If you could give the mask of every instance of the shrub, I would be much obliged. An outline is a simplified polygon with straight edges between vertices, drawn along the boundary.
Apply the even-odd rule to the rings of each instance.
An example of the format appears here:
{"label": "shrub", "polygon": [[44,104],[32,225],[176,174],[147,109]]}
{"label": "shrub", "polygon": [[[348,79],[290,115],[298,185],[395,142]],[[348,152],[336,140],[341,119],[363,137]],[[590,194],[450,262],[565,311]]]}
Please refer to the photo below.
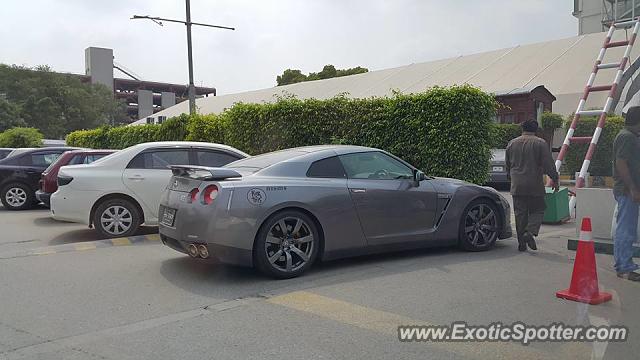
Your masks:
{"label": "shrub", "polygon": [[400,94],[384,98],[350,99],[343,95],[326,100],[308,99],[302,100],[290,97],[281,98],[274,103],[250,104],[239,103],[218,115],[183,115],[168,120],[161,125],[147,125],[98,129],[71,133],[67,138],[68,144],[91,147],[121,148],[141,142],[161,140],[188,140],[224,143],[254,155],[281,149],[300,146],[335,143],[360,145],[380,148],[398,155],[431,175],[453,177],[477,183],[485,182],[487,175],[493,131],[492,122],[497,104],[493,97],[472,86],[466,85],[447,88],[436,87],[419,94],[406,95]]}
{"label": "shrub", "polygon": [[[609,116],[598,142],[597,147],[591,162],[589,171],[591,175],[600,176],[612,176],[613,158],[613,143],[617,134],[624,126],[624,119],[619,116]],[[572,175],[580,170],[589,145],[590,144],[572,144],[567,152],[563,168],[563,172],[568,173]],[[597,122],[597,117],[581,117],[575,132],[573,136],[592,136],[594,132]],[[565,125],[568,129],[571,120],[574,116],[570,116]]]}
{"label": "shrub", "polygon": [[518,124],[493,124],[491,132],[491,144],[492,148],[505,149],[510,140],[514,139],[522,134],[522,127]]}
{"label": "shrub", "polygon": [[182,115],[176,117],[170,118],[166,120],[159,126],[157,126],[157,132],[155,136],[155,141],[173,141],[177,139],[183,140],[187,135],[187,128],[189,121],[189,115],[185,114],[180,114]]}
{"label": "shrub", "polygon": [[0,133],[0,147],[17,148],[36,147],[40,147],[42,144],[43,135],[40,131],[34,128],[15,127]]}
{"label": "shrub", "polygon": [[564,123],[564,120],[562,115],[545,111],[541,117],[541,128],[545,130],[549,130],[554,131],[554,130],[562,127]]}
{"label": "shrub", "polygon": [[205,115],[197,114],[190,118],[187,127],[187,135],[184,140],[191,141],[200,141],[218,143],[225,143],[225,134],[226,126],[224,119],[214,114]]}
{"label": "shrub", "polygon": [[252,154],[256,154],[291,147],[316,144],[339,143],[376,147],[392,152],[432,175],[454,177],[479,183],[486,179],[490,150],[491,126],[496,107],[494,98],[473,87],[467,85],[448,88],[432,88],[423,93],[408,95],[397,94],[390,98],[350,99],[342,96],[327,100],[308,99],[304,100],[287,98],[271,104],[238,104],[220,115],[226,123],[225,143]]}

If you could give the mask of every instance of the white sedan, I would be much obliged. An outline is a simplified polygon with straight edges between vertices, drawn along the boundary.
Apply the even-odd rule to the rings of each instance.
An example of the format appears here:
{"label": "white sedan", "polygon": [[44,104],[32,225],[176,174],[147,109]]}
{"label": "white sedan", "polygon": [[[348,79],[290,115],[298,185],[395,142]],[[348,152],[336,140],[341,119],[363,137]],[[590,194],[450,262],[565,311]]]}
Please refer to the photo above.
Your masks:
{"label": "white sedan", "polygon": [[141,224],[156,225],[158,221],[158,213],[161,196],[172,175],[169,165],[199,165],[211,167],[219,167],[250,155],[231,147],[219,144],[195,142],[154,142],[140,144],[124,149],[101,159],[91,164],[65,166],[60,169],[58,176],[58,189],[51,197],[51,214],[54,219],[86,224],[93,227],[104,237],[125,237],[134,234]]}

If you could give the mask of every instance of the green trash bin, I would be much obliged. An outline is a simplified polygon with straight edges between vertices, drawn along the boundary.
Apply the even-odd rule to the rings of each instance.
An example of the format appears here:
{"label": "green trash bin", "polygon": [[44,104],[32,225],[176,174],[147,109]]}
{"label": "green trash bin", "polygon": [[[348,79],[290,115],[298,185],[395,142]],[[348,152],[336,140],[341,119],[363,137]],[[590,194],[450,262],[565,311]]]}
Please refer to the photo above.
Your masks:
{"label": "green trash bin", "polygon": [[546,207],[543,219],[543,223],[548,224],[554,224],[570,219],[569,204],[569,197],[568,188],[561,188],[556,194],[551,187],[546,187],[545,203]]}

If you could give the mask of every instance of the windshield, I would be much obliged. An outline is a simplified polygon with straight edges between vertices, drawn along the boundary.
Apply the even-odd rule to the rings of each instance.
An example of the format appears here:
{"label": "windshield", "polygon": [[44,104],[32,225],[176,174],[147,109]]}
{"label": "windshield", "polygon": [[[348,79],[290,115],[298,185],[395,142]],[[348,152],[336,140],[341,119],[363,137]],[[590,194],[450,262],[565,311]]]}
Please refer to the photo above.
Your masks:
{"label": "windshield", "polygon": [[506,150],[504,149],[493,149],[491,150],[492,154],[492,160],[495,161],[505,161],[506,155]]}

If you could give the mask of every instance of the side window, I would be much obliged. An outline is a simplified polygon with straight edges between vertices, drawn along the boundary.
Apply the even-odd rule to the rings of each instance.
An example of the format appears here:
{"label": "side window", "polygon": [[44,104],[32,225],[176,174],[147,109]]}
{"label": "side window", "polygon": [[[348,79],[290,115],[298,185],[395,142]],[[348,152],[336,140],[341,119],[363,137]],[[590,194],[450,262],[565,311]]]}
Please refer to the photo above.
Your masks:
{"label": "side window", "polygon": [[188,150],[171,150],[169,151],[155,151],[147,153],[148,161],[150,164],[149,168],[158,169],[167,169],[168,166],[173,165],[190,165]]}
{"label": "side window", "polygon": [[93,154],[89,155],[86,155],[84,159],[83,164],[89,164],[93,162],[106,156],[106,154]]}
{"label": "side window", "polygon": [[158,150],[150,151],[139,154],[131,160],[127,167],[129,168],[144,169],[166,169],[171,165],[186,165],[190,164],[189,159],[189,152],[186,150]]}
{"label": "side window", "polygon": [[30,165],[33,166],[43,167],[47,167],[53,163],[60,155],[60,153],[35,153],[23,158],[22,161],[30,161]]}
{"label": "side window", "polygon": [[220,167],[239,159],[239,157],[223,152],[211,150],[200,150],[196,149],[194,151],[196,155],[197,164],[199,165],[211,167]]}
{"label": "side window", "polygon": [[401,162],[381,152],[367,152],[363,153],[356,153],[339,156],[349,178],[354,179],[371,179],[388,180],[406,178],[412,178],[412,169]]}
{"label": "side window", "polygon": [[83,155],[79,154],[75,154],[72,159],[69,161],[68,165],[72,165],[81,164],[83,163]]}
{"label": "side window", "polygon": [[340,160],[337,156],[332,157],[316,161],[312,163],[307,172],[307,177],[326,178],[346,178],[347,176],[342,164]]}
{"label": "side window", "polygon": [[137,155],[128,163],[127,168],[138,169],[144,169],[145,167],[145,161],[146,153],[141,153]]}

